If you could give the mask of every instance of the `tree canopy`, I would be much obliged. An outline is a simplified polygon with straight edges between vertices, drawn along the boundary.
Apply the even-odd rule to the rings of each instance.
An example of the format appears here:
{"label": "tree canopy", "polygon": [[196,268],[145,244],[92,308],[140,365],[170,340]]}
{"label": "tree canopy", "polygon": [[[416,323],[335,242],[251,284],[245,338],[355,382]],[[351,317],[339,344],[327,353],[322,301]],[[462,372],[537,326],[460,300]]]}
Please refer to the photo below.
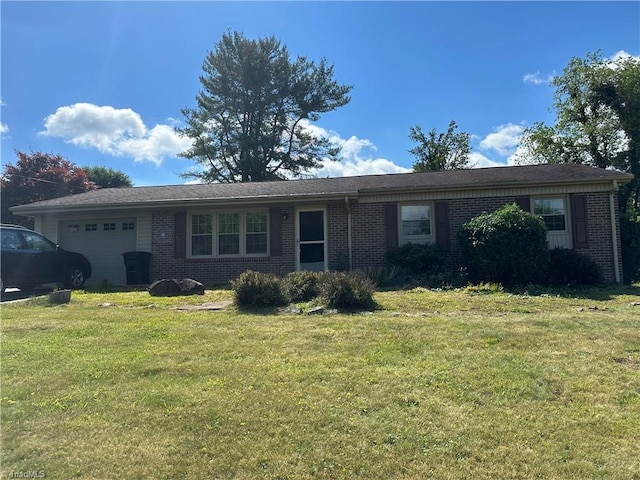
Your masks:
{"label": "tree canopy", "polygon": [[635,174],[635,180],[621,187],[621,207],[623,211],[629,206],[637,211],[640,206],[640,60],[632,57],[621,57],[614,61],[602,58],[601,52],[587,54],[585,58],[572,58],[561,74],[554,78],[552,84],[555,88],[553,107],[557,117],[555,125],[550,126],[539,122],[524,131],[517,160],[520,163],[556,163],[569,162],[589,164],[603,168],[612,167]]}
{"label": "tree canopy", "polygon": [[416,157],[413,167],[414,172],[421,172],[462,169],[469,167],[470,141],[470,134],[462,132],[456,132],[457,126],[456,121],[451,121],[446,133],[438,133],[433,129],[425,135],[420,126],[415,126],[410,129],[409,139],[419,144],[408,151]]}
{"label": "tree canopy", "polygon": [[95,189],[96,185],[90,181],[85,171],[60,155],[36,151],[29,154],[19,151],[15,151],[18,159],[15,165],[10,163],[6,164],[0,180],[2,208],[2,223],[16,223],[31,226],[25,218],[15,216],[9,211],[9,207],[50,199],[87,191]]}
{"label": "tree canopy", "polygon": [[123,172],[108,167],[96,166],[87,166],[82,168],[87,174],[89,180],[95,184],[99,188],[109,188],[130,187],[134,186],[129,176]]}
{"label": "tree canopy", "polygon": [[206,57],[202,66],[204,74],[199,77],[202,87],[196,99],[198,107],[181,109],[188,125],[176,131],[193,140],[192,147],[180,155],[193,160],[199,165],[200,171],[183,173],[183,177],[208,182],[262,181],[295,177],[322,166],[324,160],[335,160],[339,151],[329,140],[318,135],[304,121],[317,121],[322,113],[330,112],[349,103],[351,86],[339,85],[333,78],[333,68],[323,57],[317,65],[303,56],[291,61],[288,50],[274,36],[251,41],[238,32],[227,32]]}

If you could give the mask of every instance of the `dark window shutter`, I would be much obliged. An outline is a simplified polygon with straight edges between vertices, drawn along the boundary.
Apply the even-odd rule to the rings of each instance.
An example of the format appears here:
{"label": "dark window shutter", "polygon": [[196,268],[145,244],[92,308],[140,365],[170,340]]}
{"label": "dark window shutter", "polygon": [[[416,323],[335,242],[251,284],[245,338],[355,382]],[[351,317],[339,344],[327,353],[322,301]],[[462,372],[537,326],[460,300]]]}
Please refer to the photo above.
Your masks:
{"label": "dark window shutter", "polygon": [[386,231],[387,249],[390,250],[397,248],[399,243],[398,232],[398,208],[396,203],[390,203],[385,205],[385,221]]}
{"label": "dark window shutter", "polygon": [[448,202],[435,202],[435,222],[436,244],[443,248],[448,248],[450,244],[449,225],[449,215]]}
{"label": "dark window shutter", "polygon": [[282,255],[282,221],[280,209],[274,208],[269,210],[270,244],[270,256],[274,256],[274,257]]}
{"label": "dark window shutter", "polygon": [[571,212],[573,236],[573,244],[574,248],[588,248],[587,210],[586,201],[586,196],[582,195],[571,195]]}
{"label": "dark window shutter", "polygon": [[174,254],[175,258],[186,258],[187,242],[187,228],[186,222],[187,216],[185,211],[180,211],[175,213],[174,218]]}
{"label": "dark window shutter", "polygon": [[516,205],[526,212],[531,212],[531,208],[530,197],[528,196],[520,196],[515,198],[515,201]]}

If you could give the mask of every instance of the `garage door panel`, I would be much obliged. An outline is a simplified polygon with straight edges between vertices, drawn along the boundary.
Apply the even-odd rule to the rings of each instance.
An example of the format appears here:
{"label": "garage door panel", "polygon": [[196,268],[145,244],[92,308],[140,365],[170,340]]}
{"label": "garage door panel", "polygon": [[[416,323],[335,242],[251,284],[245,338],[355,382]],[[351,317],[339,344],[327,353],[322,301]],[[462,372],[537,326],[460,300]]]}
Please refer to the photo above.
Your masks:
{"label": "garage door panel", "polygon": [[115,285],[126,285],[126,273],[122,254],[129,251],[135,251],[137,245],[136,238],[137,223],[135,218],[96,219],[65,221],[60,222],[60,247],[82,253],[91,261],[93,272],[88,284],[97,284],[105,281]]}

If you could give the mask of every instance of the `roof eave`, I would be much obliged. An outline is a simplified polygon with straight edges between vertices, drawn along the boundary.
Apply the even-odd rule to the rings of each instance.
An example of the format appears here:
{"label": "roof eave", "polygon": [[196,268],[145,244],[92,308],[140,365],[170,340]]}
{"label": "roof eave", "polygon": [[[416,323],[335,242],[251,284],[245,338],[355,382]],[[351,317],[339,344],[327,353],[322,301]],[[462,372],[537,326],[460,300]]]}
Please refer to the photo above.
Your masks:
{"label": "roof eave", "polygon": [[283,195],[252,197],[201,198],[161,200],[153,201],[129,202],[113,204],[58,205],[44,206],[35,206],[25,205],[10,207],[9,210],[16,215],[28,216],[52,213],[58,214],[63,213],[81,213],[99,209],[103,212],[129,210],[139,210],[151,207],[173,209],[206,207],[204,206],[231,204],[245,206],[259,203],[263,204],[310,203],[321,201],[330,201],[335,200],[344,201],[345,197],[352,199],[358,198],[357,192],[324,193],[290,195]]}
{"label": "roof eave", "polygon": [[476,185],[462,184],[442,186],[423,186],[419,185],[407,187],[387,187],[366,189],[366,188],[358,190],[360,194],[394,194],[400,192],[417,192],[421,191],[438,192],[452,191],[461,190],[470,191],[503,188],[512,188],[538,186],[565,185],[611,184],[615,181],[619,184],[628,182],[635,178],[633,174],[621,172],[616,175],[604,178],[559,179],[551,179],[547,181],[532,180],[515,182],[505,182],[485,183]]}

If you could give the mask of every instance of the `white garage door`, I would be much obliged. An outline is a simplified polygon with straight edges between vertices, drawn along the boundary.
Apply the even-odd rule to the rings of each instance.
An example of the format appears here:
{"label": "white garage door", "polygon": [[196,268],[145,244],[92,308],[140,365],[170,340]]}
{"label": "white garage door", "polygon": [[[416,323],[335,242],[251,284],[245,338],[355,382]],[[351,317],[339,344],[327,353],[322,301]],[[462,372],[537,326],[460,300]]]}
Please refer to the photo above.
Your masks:
{"label": "white garage door", "polygon": [[98,284],[106,280],[113,285],[126,285],[126,273],[122,253],[136,250],[136,234],[137,226],[135,218],[117,218],[113,219],[87,220],[78,221],[76,220],[60,222],[60,246],[65,249],[82,253],[88,258],[92,265],[92,275],[87,284]]}

